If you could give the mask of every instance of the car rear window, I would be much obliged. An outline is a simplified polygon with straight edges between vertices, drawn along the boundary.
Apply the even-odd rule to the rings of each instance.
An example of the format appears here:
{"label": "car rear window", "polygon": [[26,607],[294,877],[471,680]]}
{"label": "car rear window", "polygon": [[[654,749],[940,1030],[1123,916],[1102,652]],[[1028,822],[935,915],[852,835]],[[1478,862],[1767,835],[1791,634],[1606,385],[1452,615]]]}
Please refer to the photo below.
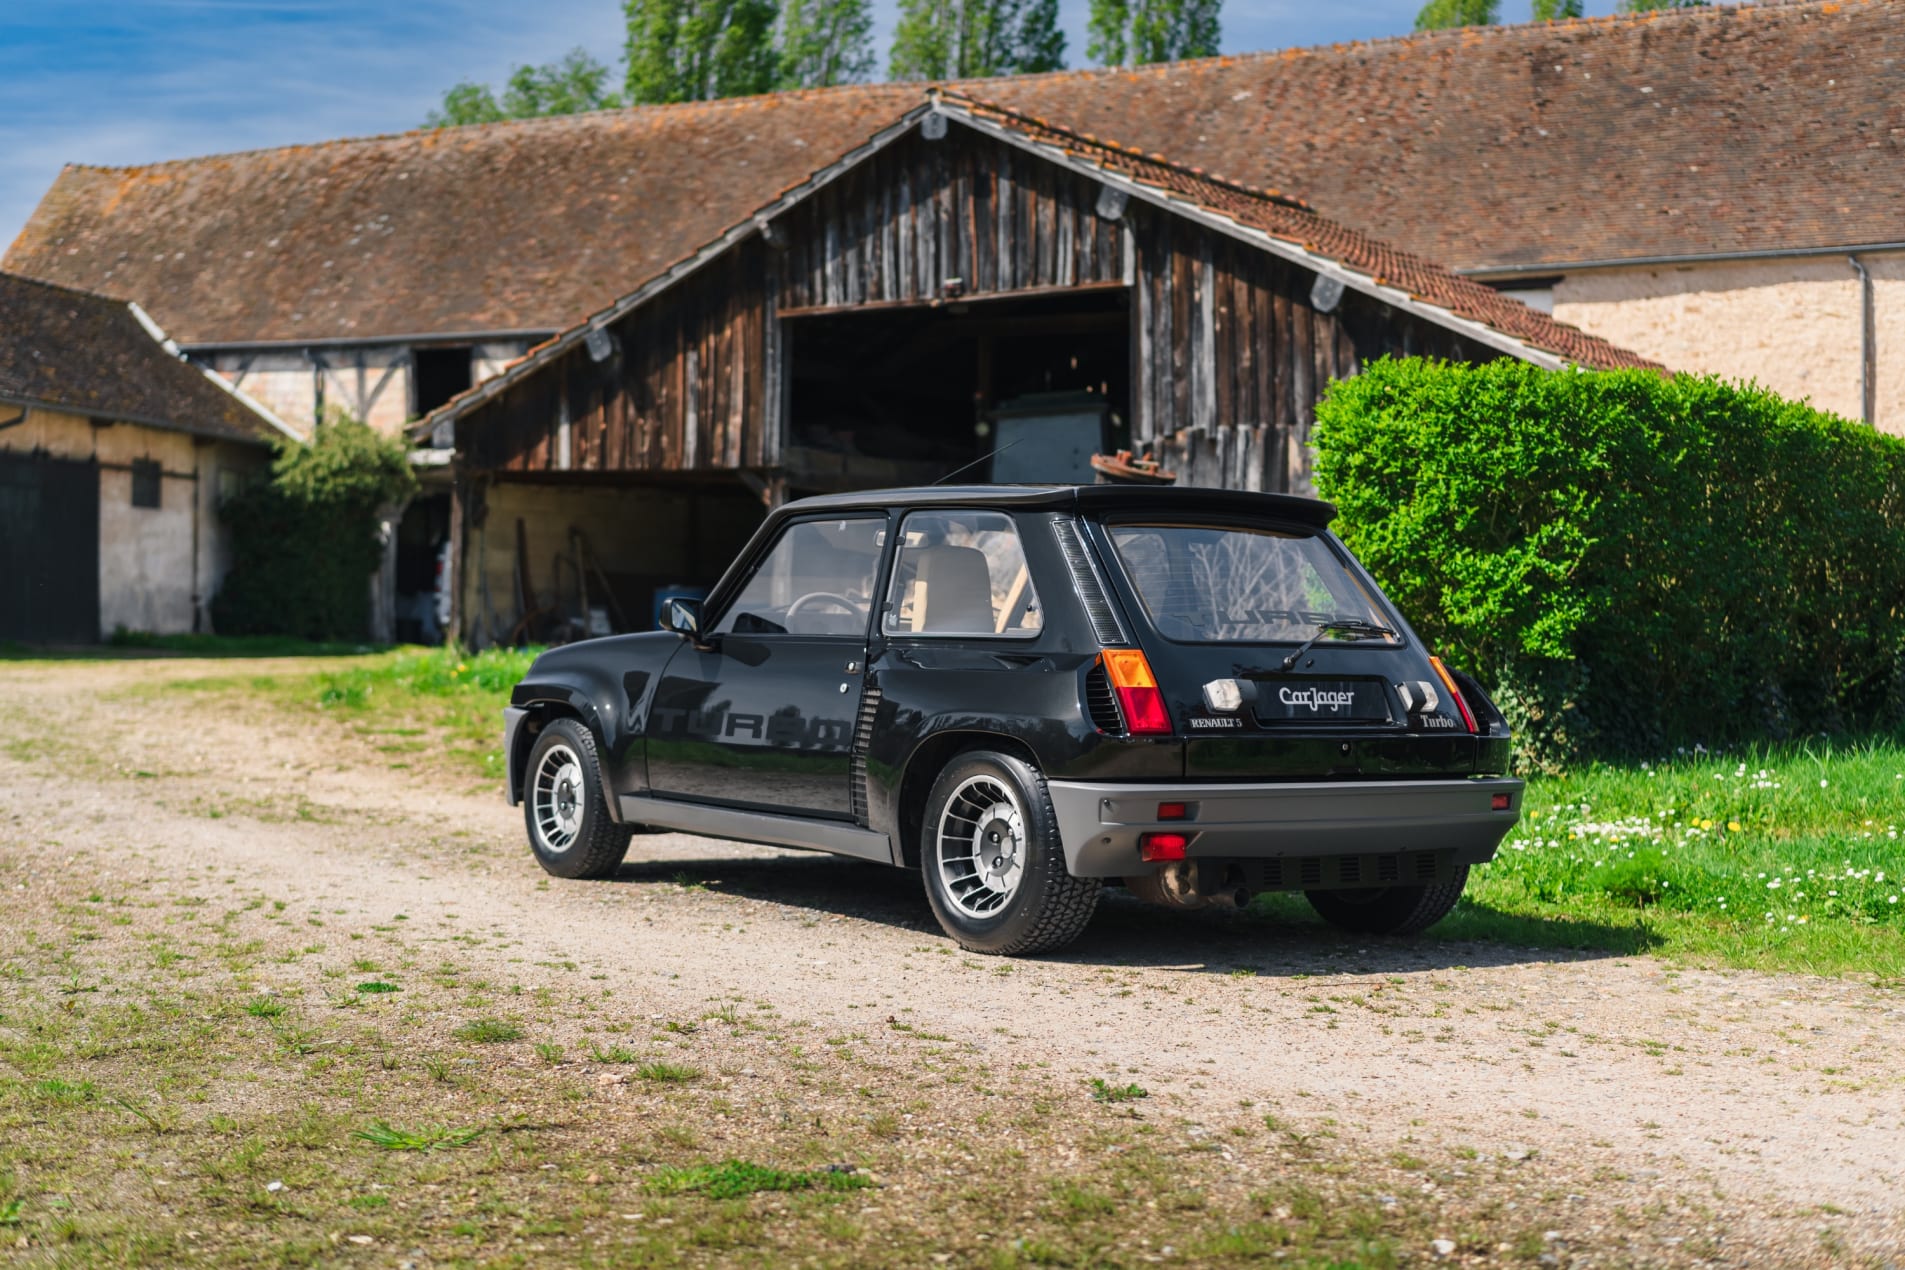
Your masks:
{"label": "car rear window", "polygon": [[1106,526],[1118,559],[1157,631],[1167,639],[1183,642],[1300,642],[1313,637],[1324,622],[1389,623],[1376,601],[1348,571],[1323,538],[1309,533],[1250,527],[1191,524],[1126,524]]}

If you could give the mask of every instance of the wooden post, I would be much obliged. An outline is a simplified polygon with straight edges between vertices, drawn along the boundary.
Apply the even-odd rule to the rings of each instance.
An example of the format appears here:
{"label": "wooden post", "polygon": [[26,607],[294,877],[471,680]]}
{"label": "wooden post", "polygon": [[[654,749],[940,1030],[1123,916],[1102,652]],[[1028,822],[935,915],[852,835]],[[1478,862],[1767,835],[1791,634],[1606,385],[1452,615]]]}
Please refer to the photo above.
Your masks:
{"label": "wooden post", "polygon": [[451,557],[442,584],[451,587],[450,611],[446,634],[448,644],[455,647],[465,647],[464,629],[466,612],[463,582],[465,571],[468,526],[467,503],[469,492],[468,478],[459,462],[453,465],[449,530]]}

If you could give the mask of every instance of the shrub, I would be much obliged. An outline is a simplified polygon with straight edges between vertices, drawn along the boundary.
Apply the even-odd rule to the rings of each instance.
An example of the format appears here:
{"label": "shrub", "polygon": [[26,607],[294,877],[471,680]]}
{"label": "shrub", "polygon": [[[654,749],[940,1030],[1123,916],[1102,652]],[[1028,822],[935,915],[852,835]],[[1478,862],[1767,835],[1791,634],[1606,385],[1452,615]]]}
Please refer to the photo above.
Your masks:
{"label": "shrub", "polygon": [[220,516],[232,530],[233,564],[211,608],[219,635],[279,635],[311,640],[360,639],[367,633],[371,577],[383,557],[377,522],[380,509],[409,497],[417,488],[401,444],[348,417],[335,416],[320,426],[309,444],[279,441],[268,480],[248,487],[220,504]]}
{"label": "shrub", "polygon": [[1317,411],[1317,487],[1340,507],[1339,531],[1429,643],[1485,681],[1516,728],[1519,763],[1551,770],[1586,757],[1659,753],[1669,746],[1905,724],[1905,443],[1752,386],[1646,372],[1551,372],[1506,359],[1475,367],[1411,359],[1378,361],[1356,378],[1335,383]]}

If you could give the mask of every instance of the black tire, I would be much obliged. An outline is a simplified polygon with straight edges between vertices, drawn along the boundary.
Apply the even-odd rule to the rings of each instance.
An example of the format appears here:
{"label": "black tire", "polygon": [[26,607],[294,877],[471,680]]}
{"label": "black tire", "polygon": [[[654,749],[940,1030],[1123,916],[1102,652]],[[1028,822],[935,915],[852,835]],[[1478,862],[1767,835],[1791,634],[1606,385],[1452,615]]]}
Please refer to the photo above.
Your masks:
{"label": "black tire", "polygon": [[[1042,774],[1034,766],[1016,757],[991,751],[970,751],[956,756],[938,777],[928,797],[921,827],[921,863],[929,905],[945,931],[966,950],[997,955],[1026,955],[1052,951],[1074,940],[1087,926],[1104,885],[1101,879],[1073,877],[1067,869],[1054,814]],[[983,835],[995,831],[1004,836],[991,839],[1017,845],[1008,868],[997,887],[980,876],[976,851]],[[962,855],[957,849],[961,839],[942,834],[942,824],[971,823],[972,848]],[[996,811],[1008,807],[1017,817],[1017,826]],[[947,821],[948,806],[957,798],[953,821]],[[964,868],[974,871],[955,881]],[[978,814],[965,820],[967,810]]]}
{"label": "black tire", "polygon": [[1468,865],[1458,865],[1450,880],[1427,885],[1304,892],[1316,912],[1331,925],[1355,933],[1389,935],[1413,935],[1422,932],[1446,916],[1460,898],[1468,877]]}
{"label": "black tire", "polygon": [[558,718],[546,724],[532,747],[525,770],[522,802],[527,835],[533,854],[548,874],[567,879],[599,879],[614,876],[628,850],[633,830],[610,820],[604,795],[596,744],[588,728],[573,718]]}

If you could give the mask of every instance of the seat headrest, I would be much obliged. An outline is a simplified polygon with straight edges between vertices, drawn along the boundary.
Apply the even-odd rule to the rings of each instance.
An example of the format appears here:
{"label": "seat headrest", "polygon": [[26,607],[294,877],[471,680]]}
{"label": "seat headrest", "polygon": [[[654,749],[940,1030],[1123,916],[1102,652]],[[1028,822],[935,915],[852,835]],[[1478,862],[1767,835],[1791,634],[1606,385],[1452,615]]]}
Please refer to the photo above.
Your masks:
{"label": "seat headrest", "polygon": [[992,632],[994,624],[989,565],[986,555],[977,548],[941,545],[923,548],[918,553],[917,578],[921,592],[919,629],[930,631]]}

